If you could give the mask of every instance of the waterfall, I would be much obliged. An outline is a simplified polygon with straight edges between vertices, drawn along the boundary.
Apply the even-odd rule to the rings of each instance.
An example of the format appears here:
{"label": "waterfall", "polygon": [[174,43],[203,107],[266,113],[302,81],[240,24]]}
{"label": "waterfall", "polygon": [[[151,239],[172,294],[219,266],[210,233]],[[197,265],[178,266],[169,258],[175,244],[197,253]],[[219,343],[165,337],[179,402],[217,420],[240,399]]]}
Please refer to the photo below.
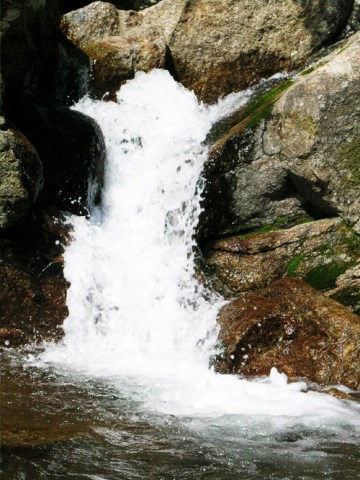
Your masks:
{"label": "waterfall", "polygon": [[64,325],[65,337],[62,344],[48,346],[42,357],[44,361],[64,365],[78,371],[111,378],[115,382],[134,386],[146,408],[167,413],[216,415],[227,414],[256,414],[260,415],[326,417],[337,415],[343,408],[338,400],[315,393],[304,393],[305,384],[301,382],[288,384],[285,376],[273,370],[269,378],[251,382],[228,375],[218,375],[209,369],[209,358],[213,354],[217,335],[216,316],[224,301],[218,296],[207,291],[195,279],[194,270],[193,235],[199,215],[202,185],[201,173],[207,154],[203,142],[214,121],[245,100],[250,92],[228,99],[211,108],[198,103],[194,94],[177,84],[166,71],[154,71],[148,74],[139,73],[118,92],[117,103],[97,101],[85,98],[76,105],[76,109],[92,117],[100,124],[105,137],[107,152],[106,178],[101,207],[93,207],[90,219],[74,216],[69,219],[73,229],[73,239],[65,254],[65,276],[71,285],[68,292],[69,316]]}

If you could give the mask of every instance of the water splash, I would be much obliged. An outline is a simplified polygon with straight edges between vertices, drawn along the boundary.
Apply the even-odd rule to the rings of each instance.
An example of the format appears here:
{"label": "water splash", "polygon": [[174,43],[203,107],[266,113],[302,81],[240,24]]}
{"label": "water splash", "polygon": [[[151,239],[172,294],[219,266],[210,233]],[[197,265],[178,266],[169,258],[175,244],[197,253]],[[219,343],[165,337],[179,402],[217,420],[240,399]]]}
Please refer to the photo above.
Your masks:
{"label": "water splash", "polygon": [[198,103],[196,96],[178,84],[165,71],[154,71],[149,74],[139,73],[119,91],[117,103],[96,101],[86,98],[77,105],[76,109],[96,119],[104,132],[107,151],[106,175],[102,209],[93,208],[91,219],[71,217],[74,230],[73,239],[65,254],[65,275],[71,284],[68,293],[69,316],[64,325],[66,334],[62,345],[49,346],[42,359],[89,373],[109,377],[123,389],[129,389],[139,397],[147,409],[182,415],[258,414],[282,417],[306,415],[310,418],[335,418],[349,413],[349,409],[333,398],[314,393],[304,393],[305,385],[301,382],[288,384],[285,377],[273,371],[269,378],[256,382],[241,380],[233,376],[217,375],[207,367],[217,336],[216,317],[223,300],[214,294],[208,294],[194,277],[193,235],[200,211],[201,187],[201,173],[207,152],[202,144],[212,124],[228,112],[231,105],[239,105],[247,99],[249,92],[222,102],[210,108]]}

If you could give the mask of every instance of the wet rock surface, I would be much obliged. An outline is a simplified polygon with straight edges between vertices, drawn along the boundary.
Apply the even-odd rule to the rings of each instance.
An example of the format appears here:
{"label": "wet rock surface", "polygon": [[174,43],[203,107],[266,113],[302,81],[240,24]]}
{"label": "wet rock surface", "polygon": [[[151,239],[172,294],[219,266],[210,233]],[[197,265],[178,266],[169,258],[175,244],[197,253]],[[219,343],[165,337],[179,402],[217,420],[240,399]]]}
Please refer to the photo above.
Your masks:
{"label": "wet rock surface", "polygon": [[320,294],[300,280],[292,279],[283,279],[274,283],[266,289],[253,293],[244,293],[224,307],[220,313],[219,320],[220,330],[219,339],[223,344],[223,354],[217,358],[216,367],[218,371],[236,373],[246,377],[268,375],[271,367],[275,367],[280,371],[286,373],[291,379],[304,377],[317,383],[330,385],[342,384],[357,390],[360,385],[360,318],[352,313],[346,308]]}
{"label": "wet rock surface", "polygon": [[68,313],[66,302],[66,292],[68,285],[63,276],[63,249],[69,238],[69,228],[60,220],[61,214],[54,209],[51,215],[47,210],[38,209],[27,222],[15,228],[2,232],[0,251],[0,282],[2,286],[0,293],[0,346],[12,347],[20,344],[59,339],[63,334],[62,325]]}
{"label": "wet rock surface", "polygon": [[[104,175],[105,149],[104,139],[101,130],[94,120],[78,112],[70,110],[64,107],[42,106],[24,101],[15,103],[12,107],[12,115],[14,120],[36,148],[42,163],[44,175],[44,187],[41,193],[41,199],[64,210],[78,214],[87,212],[88,200],[91,194],[99,197]],[[97,190],[93,188],[97,183]]]}
{"label": "wet rock surface", "polygon": [[233,294],[254,290],[268,286],[275,280],[284,276],[303,279],[315,288],[322,290],[329,290],[335,287],[338,277],[356,264],[360,258],[360,239],[353,230],[348,227],[339,219],[326,219],[318,221],[305,223],[284,230],[275,226],[269,227],[269,231],[259,231],[227,238],[215,242],[207,247],[205,255],[207,264],[218,278],[229,287]]}

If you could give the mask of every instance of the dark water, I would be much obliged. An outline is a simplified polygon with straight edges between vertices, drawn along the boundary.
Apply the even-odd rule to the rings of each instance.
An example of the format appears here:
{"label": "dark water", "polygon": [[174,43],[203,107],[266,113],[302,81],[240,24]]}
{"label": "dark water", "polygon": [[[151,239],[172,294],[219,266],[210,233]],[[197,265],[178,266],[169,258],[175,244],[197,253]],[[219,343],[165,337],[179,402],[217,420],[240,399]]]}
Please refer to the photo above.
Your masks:
{"label": "dark water", "polygon": [[302,425],[300,420],[291,424],[257,417],[228,415],[214,419],[204,418],[176,417],[143,410],[139,392],[114,385],[111,380],[76,375],[63,371],[26,366],[21,355],[7,352],[2,356],[1,407],[1,480],[74,479],[113,480],[128,479],[203,479],[222,480],[245,479],[328,479],[339,480],[360,478],[360,433],[355,425]]}

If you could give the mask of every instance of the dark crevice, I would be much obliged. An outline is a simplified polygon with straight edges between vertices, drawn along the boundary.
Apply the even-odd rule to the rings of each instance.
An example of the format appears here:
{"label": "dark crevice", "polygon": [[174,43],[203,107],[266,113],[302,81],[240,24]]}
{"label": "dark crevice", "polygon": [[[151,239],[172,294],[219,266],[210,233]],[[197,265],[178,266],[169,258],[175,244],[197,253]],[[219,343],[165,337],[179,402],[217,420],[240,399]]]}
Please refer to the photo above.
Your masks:
{"label": "dark crevice", "polygon": [[164,69],[168,71],[175,81],[179,81],[179,78],[177,73],[176,70],[171,51],[168,45],[166,47]]}

